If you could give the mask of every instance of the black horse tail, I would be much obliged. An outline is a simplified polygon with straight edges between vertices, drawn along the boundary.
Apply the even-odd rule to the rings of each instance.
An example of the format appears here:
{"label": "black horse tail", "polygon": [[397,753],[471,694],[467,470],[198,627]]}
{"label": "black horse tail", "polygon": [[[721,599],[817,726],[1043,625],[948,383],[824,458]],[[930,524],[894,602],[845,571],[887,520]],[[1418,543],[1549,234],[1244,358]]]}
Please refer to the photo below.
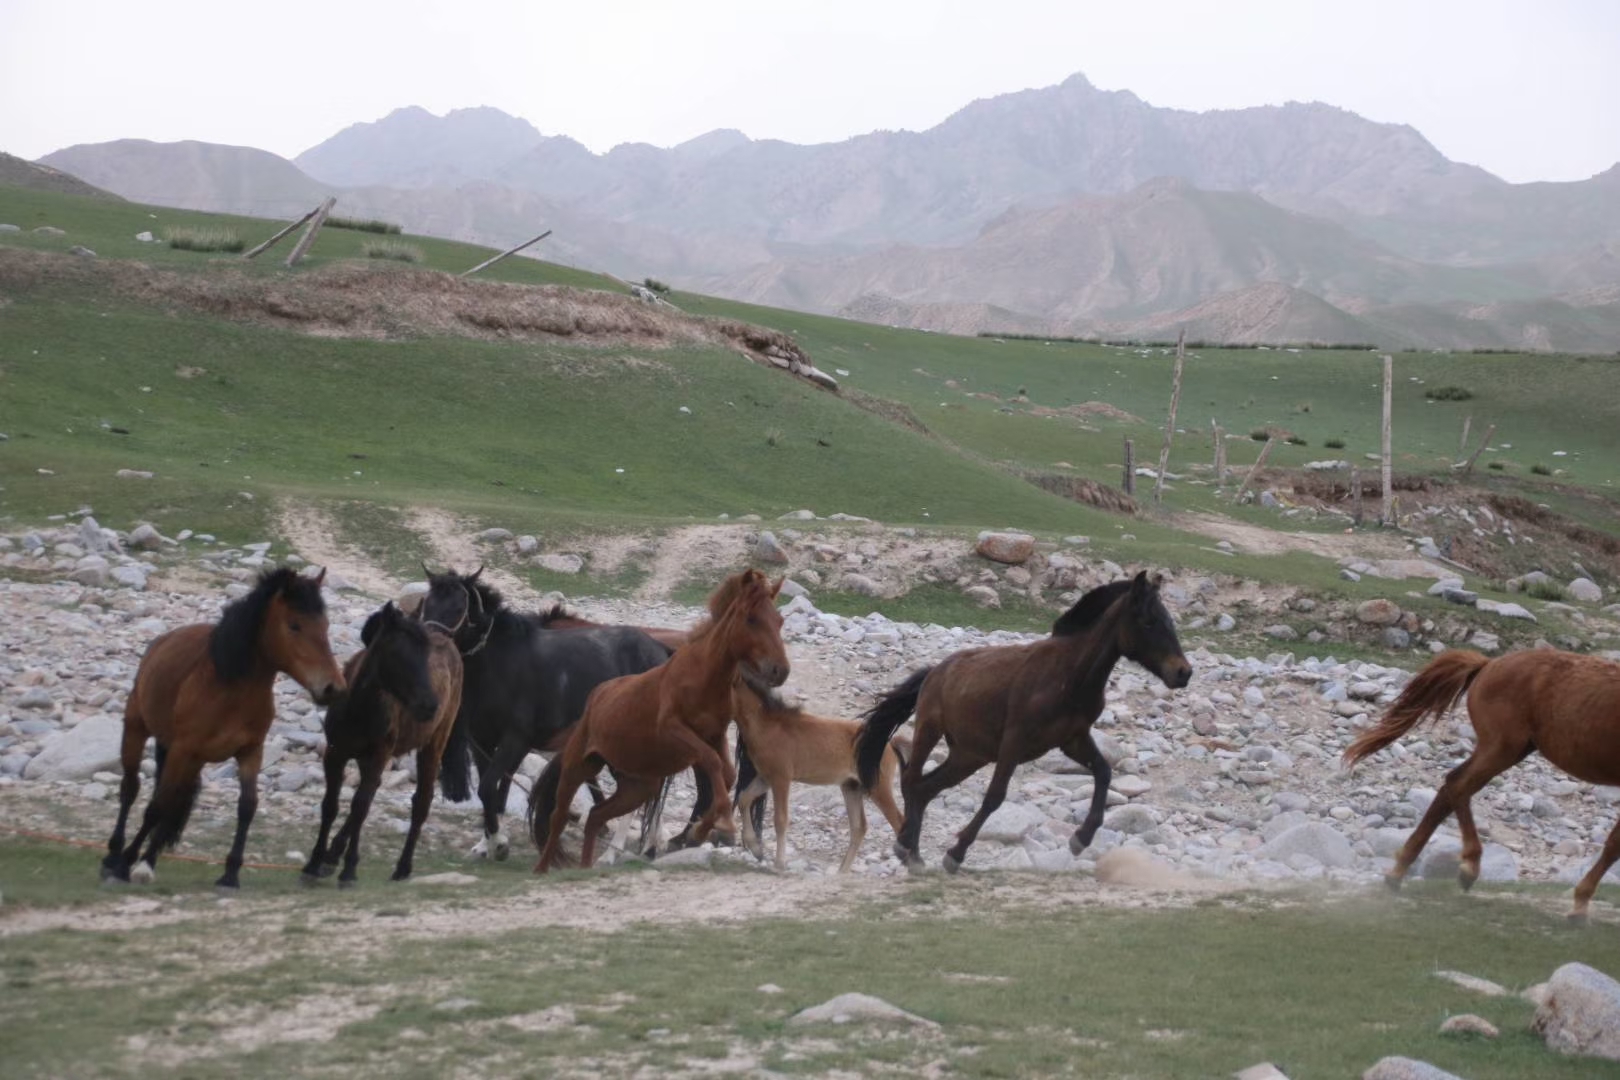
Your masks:
{"label": "black horse tail", "polygon": [[468,801],[472,796],[470,779],[471,757],[471,745],[467,720],[458,713],[441,754],[439,779],[442,794],[446,800],[458,803]]}
{"label": "black horse tail", "polygon": [[551,821],[559,794],[563,754],[559,752],[553,756],[530,787],[527,811],[527,823],[537,851],[543,851],[549,835]]}
{"label": "black horse tail", "polygon": [[[758,772],[748,752],[744,741],[739,730],[736,748],[737,778],[733,798],[733,804],[739,802],[742,794],[758,776]],[[750,810],[755,834],[759,836],[762,831],[767,805],[770,796],[768,792],[756,801]]]}
{"label": "black horse tail", "polygon": [[870,790],[876,783],[883,756],[883,751],[893,734],[913,714],[923,683],[934,668],[928,667],[914,672],[901,683],[886,693],[865,715],[865,722],[857,738],[856,747],[856,762],[858,776],[863,789]]}

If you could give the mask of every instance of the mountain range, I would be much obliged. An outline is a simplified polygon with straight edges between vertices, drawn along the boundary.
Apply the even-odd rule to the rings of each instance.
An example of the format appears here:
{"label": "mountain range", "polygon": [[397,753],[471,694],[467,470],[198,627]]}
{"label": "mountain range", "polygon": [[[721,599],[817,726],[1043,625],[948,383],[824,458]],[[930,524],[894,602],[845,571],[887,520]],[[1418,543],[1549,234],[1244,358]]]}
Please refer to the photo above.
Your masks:
{"label": "mountain range", "polygon": [[668,149],[628,143],[601,154],[493,108],[458,109],[440,118],[414,106],[343,130],[290,161],[250,148],[126,141],[65,148],[41,162],[130,199],[186,207],[292,217],[329,192],[338,194],[344,213],[385,216],[414,231],[497,244],[514,243],[550,225],[547,256],[752,301],[947,330],[1130,335],[1191,321],[1250,340],[1353,340],[1392,346],[1511,347],[1614,351],[1620,343],[1620,165],[1583,182],[1510,184],[1472,165],[1450,161],[1410,126],[1376,123],[1326,104],[1296,104],[1198,113],[1153,107],[1127,91],[1101,91],[1077,75],[1056,86],[976,101],[925,132],[880,132],[808,147],[720,129]]}

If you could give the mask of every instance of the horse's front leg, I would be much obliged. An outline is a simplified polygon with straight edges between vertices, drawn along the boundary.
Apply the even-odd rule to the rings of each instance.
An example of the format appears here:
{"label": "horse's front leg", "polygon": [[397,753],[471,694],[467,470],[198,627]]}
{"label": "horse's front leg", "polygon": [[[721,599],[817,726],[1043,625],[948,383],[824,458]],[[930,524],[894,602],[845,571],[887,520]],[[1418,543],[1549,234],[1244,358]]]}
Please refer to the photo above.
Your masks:
{"label": "horse's front leg", "polygon": [[343,855],[343,868],[339,876],[339,887],[347,887],[353,885],[357,879],[357,867],[359,856],[359,837],[381,779],[383,768],[387,760],[387,754],[379,754],[368,760],[360,761],[360,776],[349,814],[344,826],[347,842]]}
{"label": "horse's front leg", "polygon": [[999,755],[983,801],[978,811],[958,835],[956,843],[945,855],[943,863],[946,870],[953,873],[959,870],[968,849],[975,840],[985,821],[1003,802],[1012,774],[1018,763],[1015,742],[1009,737],[1004,737]]}
{"label": "horse's front leg", "polygon": [[1068,842],[1072,854],[1077,856],[1089,846],[1104,820],[1111,777],[1111,766],[1094,741],[1089,726],[1061,745],[1062,752],[1089,771],[1094,781],[1094,788],[1086,816]]}
{"label": "horse's front leg", "polygon": [[[660,717],[660,724],[666,735],[694,764],[706,774],[713,791],[713,800],[693,833],[694,843],[702,844],[717,827],[721,832],[735,837],[735,826],[732,820],[732,804],[730,796],[730,785],[735,776],[727,776],[727,763],[722,755],[676,717]],[[718,824],[725,821],[724,828]]]}
{"label": "horse's front leg", "polygon": [[391,880],[400,881],[408,879],[412,874],[414,853],[423,826],[429,814],[439,770],[438,747],[432,742],[417,752],[417,787],[412,800],[412,812],[410,826],[403,848]]}
{"label": "horse's front leg", "polygon": [[323,762],[325,777],[325,791],[321,805],[321,818],[316,843],[301,873],[301,879],[306,884],[314,884],[331,873],[332,867],[326,864],[328,843],[331,827],[338,811],[346,760],[345,756],[328,744]]}
{"label": "horse's front leg", "polygon": [[483,853],[498,861],[506,860],[510,850],[510,839],[501,826],[501,818],[510,789],[511,777],[522,761],[527,751],[526,739],[510,733],[503,737],[481,774],[479,792],[484,812]]}

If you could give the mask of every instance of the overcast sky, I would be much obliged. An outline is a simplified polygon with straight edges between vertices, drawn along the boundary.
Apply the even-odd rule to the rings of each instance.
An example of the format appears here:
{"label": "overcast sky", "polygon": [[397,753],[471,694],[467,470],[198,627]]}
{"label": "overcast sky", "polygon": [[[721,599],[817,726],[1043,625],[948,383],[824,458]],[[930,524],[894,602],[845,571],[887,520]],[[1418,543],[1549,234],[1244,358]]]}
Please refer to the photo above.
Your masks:
{"label": "overcast sky", "polygon": [[343,128],[412,103],[436,112],[489,104],[601,151],[626,140],[670,145],[721,126],[798,142],[831,141],[880,128],[924,130],[975,98],[1054,84],[1079,71],[1103,89],[1128,89],[1152,104],[1199,110],[1319,99],[1381,121],[1411,123],[1452,159],[1474,163],[1512,181],[1583,179],[1620,161],[1620,0],[1159,0],[1152,2],[941,0],[548,3],[537,0],[276,0],[0,0],[0,150],[34,158],[68,145],[130,137],[251,145],[291,157]]}

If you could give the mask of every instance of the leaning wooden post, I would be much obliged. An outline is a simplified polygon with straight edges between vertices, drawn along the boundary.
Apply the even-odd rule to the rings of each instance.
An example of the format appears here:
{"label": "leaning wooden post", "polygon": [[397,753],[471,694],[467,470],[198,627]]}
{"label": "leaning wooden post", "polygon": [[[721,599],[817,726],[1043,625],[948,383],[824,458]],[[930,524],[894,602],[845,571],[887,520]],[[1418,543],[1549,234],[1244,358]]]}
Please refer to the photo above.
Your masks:
{"label": "leaning wooden post", "polygon": [[287,258],[285,265],[290,268],[300,260],[311,245],[336,201],[336,197],[328,197],[315,212],[305,232]]}
{"label": "leaning wooden post", "polygon": [[1392,425],[1391,421],[1392,405],[1393,367],[1392,356],[1387,354],[1382,357],[1383,363],[1381,480],[1382,498],[1380,524],[1386,526],[1393,524],[1392,494]]}
{"label": "leaning wooden post", "polygon": [[1172,394],[1164,440],[1162,445],[1157,474],[1154,487],[1154,501],[1158,504],[1162,499],[1162,493],[1175,426],[1176,417],[1181,389],[1185,354],[1185,328],[1178,335],[1177,349],[1174,367]]}
{"label": "leaning wooden post", "polygon": [[1488,427],[1484,436],[1475,452],[1469,458],[1463,471],[1465,476],[1471,475],[1478,459],[1489,443],[1496,429],[1496,425],[1491,423]]}
{"label": "leaning wooden post", "polygon": [[1458,457],[1460,457],[1467,452],[1471,423],[1471,415],[1465,417],[1459,447]]}
{"label": "leaning wooden post", "polygon": [[541,234],[517,246],[500,253],[468,270],[463,272],[460,276],[470,276],[550,236],[553,230],[548,229]]}
{"label": "leaning wooden post", "polygon": [[1363,520],[1363,497],[1360,470],[1353,466],[1350,473],[1351,500],[1352,504],[1351,514],[1353,524],[1359,526]]}
{"label": "leaning wooden post", "polygon": [[1245,477],[1236,494],[1234,502],[1241,502],[1242,496],[1257,476],[1262,466],[1276,441],[1275,436],[1270,436],[1267,440],[1254,463]]}
{"label": "leaning wooden post", "polygon": [[1134,495],[1134,441],[1127,436],[1124,440],[1124,458],[1122,482],[1122,489],[1128,495]]}
{"label": "leaning wooden post", "polygon": [[1213,461],[1213,468],[1218,487],[1223,487],[1227,477],[1225,435],[1224,431],[1212,417]]}
{"label": "leaning wooden post", "polygon": [[299,219],[283,228],[267,240],[243,254],[243,259],[251,259],[267,250],[293,231],[311,219],[318,211],[319,207],[312,209]]}

